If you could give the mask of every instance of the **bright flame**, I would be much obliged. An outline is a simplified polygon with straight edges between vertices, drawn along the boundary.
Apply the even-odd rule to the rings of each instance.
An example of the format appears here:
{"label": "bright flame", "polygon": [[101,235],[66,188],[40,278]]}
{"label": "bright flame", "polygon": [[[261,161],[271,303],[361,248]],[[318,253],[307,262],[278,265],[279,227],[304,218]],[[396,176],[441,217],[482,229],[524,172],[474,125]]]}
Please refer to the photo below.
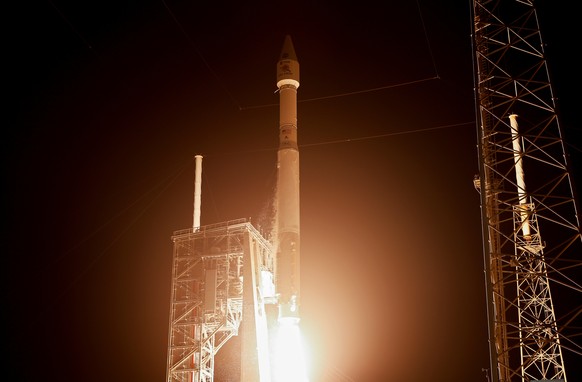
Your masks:
{"label": "bright flame", "polygon": [[275,382],[308,382],[304,346],[297,320],[279,320],[275,343],[274,356],[274,374]]}

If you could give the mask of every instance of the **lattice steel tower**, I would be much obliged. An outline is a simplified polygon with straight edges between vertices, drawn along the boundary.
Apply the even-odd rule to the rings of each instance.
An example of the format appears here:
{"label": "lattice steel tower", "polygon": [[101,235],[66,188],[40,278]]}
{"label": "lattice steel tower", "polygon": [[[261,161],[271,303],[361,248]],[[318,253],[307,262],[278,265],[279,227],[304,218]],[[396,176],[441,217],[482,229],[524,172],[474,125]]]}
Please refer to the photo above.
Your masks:
{"label": "lattice steel tower", "polygon": [[171,299],[169,323],[166,382],[213,382],[215,375],[215,355],[234,336],[241,335],[241,363],[238,368],[241,382],[270,381],[268,305],[273,307],[275,291],[273,283],[276,262],[271,242],[266,239],[244,218],[200,227],[201,177],[201,155],[197,155],[194,206],[194,223],[192,228],[173,232],[173,249]]}
{"label": "lattice steel tower", "polygon": [[483,240],[492,382],[567,381],[567,371],[582,354],[581,324],[582,290],[580,277],[582,265],[582,241],[571,169],[556,107],[536,10],[532,0],[473,0],[473,43],[479,164],[479,176],[474,180],[481,197]]}

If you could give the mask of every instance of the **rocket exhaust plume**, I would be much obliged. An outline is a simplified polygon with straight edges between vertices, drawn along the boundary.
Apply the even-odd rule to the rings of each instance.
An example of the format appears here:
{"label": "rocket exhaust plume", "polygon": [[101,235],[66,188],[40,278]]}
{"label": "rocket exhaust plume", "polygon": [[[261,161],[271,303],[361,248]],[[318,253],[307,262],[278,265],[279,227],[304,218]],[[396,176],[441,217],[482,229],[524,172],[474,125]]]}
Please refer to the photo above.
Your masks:
{"label": "rocket exhaust plume", "polygon": [[286,35],[279,61],[277,65],[277,86],[279,91],[280,101],[279,143],[277,158],[277,191],[276,195],[277,237],[277,271],[276,284],[279,297],[279,320],[299,321],[300,289],[300,236],[299,171],[299,154],[297,140],[297,90],[299,86],[299,65],[290,36]]}

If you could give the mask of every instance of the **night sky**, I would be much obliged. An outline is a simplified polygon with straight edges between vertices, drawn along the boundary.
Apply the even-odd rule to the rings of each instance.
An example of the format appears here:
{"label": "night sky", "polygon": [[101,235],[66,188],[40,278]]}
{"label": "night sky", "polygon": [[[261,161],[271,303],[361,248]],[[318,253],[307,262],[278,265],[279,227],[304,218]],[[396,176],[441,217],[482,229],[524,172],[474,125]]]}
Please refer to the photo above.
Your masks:
{"label": "night sky", "polygon": [[[5,12],[5,111],[2,143],[4,191],[3,309],[6,335],[4,375],[16,381],[125,381],[158,382],[165,379],[171,279],[172,233],[192,226],[194,191],[194,155],[203,154],[201,225],[248,217],[260,229],[268,230],[268,208],[273,195],[279,119],[276,66],[285,35],[290,33],[302,69],[298,94],[298,132],[301,166],[302,327],[312,354],[312,382],[341,381],[487,381],[482,369],[489,368],[479,195],[471,182],[478,169],[472,65],[470,1],[333,2],[329,1],[242,2],[158,1],[50,1],[14,3]],[[576,64],[571,56],[581,37],[568,6],[542,1],[539,14],[562,119],[576,171],[580,166],[580,125],[574,121]],[[217,382],[234,380],[237,353],[227,346],[217,358]]]}

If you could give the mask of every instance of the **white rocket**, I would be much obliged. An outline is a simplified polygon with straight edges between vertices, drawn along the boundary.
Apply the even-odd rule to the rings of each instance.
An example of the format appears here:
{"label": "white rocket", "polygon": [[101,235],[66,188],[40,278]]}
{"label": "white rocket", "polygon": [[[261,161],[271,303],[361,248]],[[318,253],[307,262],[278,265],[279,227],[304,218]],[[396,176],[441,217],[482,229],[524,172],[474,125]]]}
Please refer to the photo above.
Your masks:
{"label": "white rocket", "polygon": [[299,155],[297,139],[297,90],[299,86],[299,66],[291,38],[288,34],[285,39],[279,60],[277,64],[277,85],[280,96],[279,142],[277,166],[278,171],[277,188],[277,237],[278,241],[277,252],[277,263],[276,286],[279,299],[279,319],[299,321],[300,273],[300,232],[299,173]]}

